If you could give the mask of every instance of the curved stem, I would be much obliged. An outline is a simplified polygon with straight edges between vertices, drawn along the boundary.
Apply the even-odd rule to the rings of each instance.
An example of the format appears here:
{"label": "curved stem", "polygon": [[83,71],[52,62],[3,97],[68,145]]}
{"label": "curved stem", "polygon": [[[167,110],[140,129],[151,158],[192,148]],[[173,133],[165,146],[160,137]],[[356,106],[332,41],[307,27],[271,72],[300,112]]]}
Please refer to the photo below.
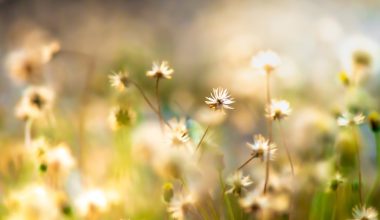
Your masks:
{"label": "curved stem", "polygon": [[286,152],[291,168],[292,175],[294,176],[294,168],[291,156],[289,150],[287,146],[286,139],[282,128],[281,121],[279,121],[279,125],[281,138],[283,143],[284,149],[285,147]]}
{"label": "curved stem", "polygon": [[244,167],[251,161],[258,156],[256,155],[258,154],[253,154],[249,159],[240,166],[237,170],[240,170]]}
{"label": "curved stem", "polygon": [[201,138],[198,144],[197,145],[195,152],[197,152],[198,148],[199,149],[203,142],[206,135],[207,134],[210,127],[210,125],[208,125]]}
{"label": "curved stem", "polygon": [[[269,179],[270,171],[270,148],[268,148],[267,152],[268,156],[266,162],[266,166],[265,179],[263,193],[265,194],[267,191],[267,187]],[[269,106],[271,101],[270,84],[270,72],[267,72],[266,75],[266,96],[267,106]],[[268,118],[267,121],[267,129],[269,144],[272,140],[272,123],[271,119]]]}
{"label": "curved stem", "polygon": [[362,178],[361,165],[360,152],[358,140],[358,136],[357,131],[356,131],[354,126],[352,126],[352,130],[354,138],[354,143],[356,151],[358,171],[359,187],[359,194],[360,204],[363,205],[363,201],[362,186]]}
{"label": "curved stem", "polygon": [[[143,97],[146,102],[148,105],[153,111],[153,112],[157,114],[160,119],[161,117],[159,112],[150,101],[143,90],[136,82],[131,80],[131,82],[138,90]],[[164,120],[162,122],[170,128],[171,128],[171,125]]]}

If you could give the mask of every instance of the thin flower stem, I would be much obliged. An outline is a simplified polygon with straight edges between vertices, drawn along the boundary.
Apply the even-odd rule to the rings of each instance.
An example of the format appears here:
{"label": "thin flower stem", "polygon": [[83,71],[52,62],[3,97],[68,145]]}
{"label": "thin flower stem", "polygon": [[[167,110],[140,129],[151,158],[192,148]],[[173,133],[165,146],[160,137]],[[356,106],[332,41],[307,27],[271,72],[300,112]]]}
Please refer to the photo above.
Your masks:
{"label": "thin flower stem", "polygon": [[[150,101],[143,90],[135,81],[131,81],[131,82],[138,90],[143,97],[146,102],[153,111],[153,112],[157,114],[157,115],[160,119],[161,120],[161,116],[159,112]],[[162,122],[170,128],[171,128],[171,125],[164,120],[162,120]]]}
{"label": "thin flower stem", "polygon": [[198,144],[197,145],[195,152],[199,151],[198,150],[201,146],[207,133],[208,133],[210,126],[211,125],[208,125],[201,138]]}
{"label": "thin flower stem", "polygon": [[284,148],[285,148],[286,152],[291,168],[292,175],[294,176],[294,168],[291,156],[289,150],[287,146],[287,144],[284,132],[282,126],[281,121],[278,122],[279,125],[280,133]]}
{"label": "thin flower stem", "polygon": [[256,155],[258,154],[253,154],[249,159],[240,166],[237,170],[240,170],[244,167],[251,161],[258,156]]}
{"label": "thin flower stem", "polygon": [[354,126],[352,126],[352,130],[354,138],[354,143],[356,151],[358,171],[359,187],[359,191],[358,189],[359,194],[360,204],[363,205],[363,201],[362,186],[362,178],[361,165],[360,152],[358,140],[358,135],[356,130]]}
{"label": "thin flower stem", "polygon": [[[267,191],[267,187],[269,179],[270,171],[270,148],[268,148],[267,153],[268,155],[266,161],[265,179],[263,193],[265,194]],[[266,75],[266,92],[267,106],[269,106],[271,101],[270,84],[270,72],[267,72]],[[272,123],[271,119],[268,118],[267,120],[267,124],[268,136],[269,144],[272,140]]]}
{"label": "thin flower stem", "polygon": [[159,85],[160,77],[157,77],[156,81],[155,90],[156,94],[157,108],[159,109],[157,109],[160,122],[161,129],[162,127],[163,129],[163,122],[164,124],[163,120],[164,121],[162,114],[160,101],[159,90]]}
{"label": "thin flower stem", "polygon": [[30,147],[31,143],[31,133],[32,125],[32,121],[33,120],[29,119],[26,121],[25,128],[25,145],[26,147]]}

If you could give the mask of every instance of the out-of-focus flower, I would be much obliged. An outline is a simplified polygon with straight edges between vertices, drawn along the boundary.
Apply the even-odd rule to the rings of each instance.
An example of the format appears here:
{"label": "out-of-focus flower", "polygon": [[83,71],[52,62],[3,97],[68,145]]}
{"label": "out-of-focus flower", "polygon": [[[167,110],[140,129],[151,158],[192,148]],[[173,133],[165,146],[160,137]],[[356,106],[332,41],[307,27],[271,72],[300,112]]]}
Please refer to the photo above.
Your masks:
{"label": "out-of-focus flower", "polygon": [[174,197],[169,204],[168,209],[167,209],[173,219],[177,220],[181,220],[186,219],[186,216],[191,210],[196,201],[196,199],[194,195],[190,193],[186,194],[181,194],[174,196]]}
{"label": "out-of-focus flower", "polygon": [[284,100],[271,100],[271,101],[270,105],[266,107],[266,116],[272,120],[281,120],[289,116],[292,111],[292,110],[290,107],[290,103]]}
{"label": "out-of-focus flower", "polygon": [[136,117],[136,114],[132,109],[128,108],[117,107],[117,108],[112,109],[110,114],[108,118],[109,126],[110,124],[111,129],[116,130],[122,127],[127,126],[131,124],[135,121]]}
{"label": "out-of-focus flower", "polygon": [[225,89],[218,87],[220,88],[214,89],[213,88],[213,92],[210,95],[210,97],[206,97],[206,101],[205,102],[209,107],[211,109],[215,111],[224,111],[224,109],[233,109],[230,105],[234,103],[234,101],[233,99],[228,92],[227,89]]}
{"label": "out-of-focus flower", "polygon": [[266,50],[268,51],[262,51],[257,54],[252,58],[251,63],[252,67],[261,71],[268,74],[273,72],[281,63],[281,60],[277,53],[274,52],[270,50]]}
{"label": "out-of-focus flower", "polygon": [[343,43],[341,51],[341,61],[344,69],[348,71],[348,73],[352,74],[352,77],[361,77],[353,80],[358,80],[364,76],[359,74],[364,74],[368,72],[371,73],[378,70],[380,66],[379,64],[380,52],[379,45],[373,40],[363,36],[353,36]]}
{"label": "out-of-focus flower", "polygon": [[53,105],[55,94],[50,88],[42,86],[32,86],[27,88],[24,93],[20,101],[16,107],[16,115],[19,119],[24,120],[34,119],[40,117],[51,110]]}
{"label": "out-of-focus flower", "polygon": [[8,56],[5,63],[7,68],[13,79],[20,81],[35,81],[42,75],[43,65],[50,61],[54,54],[56,54],[60,49],[60,44],[55,41],[50,43],[41,46],[41,47],[33,49],[29,49],[25,48],[16,50],[11,52]]}
{"label": "out-of-focus flower", "polygon": [[345,86],[349,86],[351,83],[350,77],[349,77],[347,72],[346,71],[342,71],[340,72],[339,73],[339,79],[341,83]]}
{"label": "out-of-focus flower", "polygon": [[371,112],[368,117],[368,120],[370,124],[371,128],[373,132],[379,132],[380,130],[380,114],[377,112]]}
{"label": "out-of-focus flower", "polygon": [[327,190],[330,191],[336,191],[339,187],[340,186],[346,181],[340,173],[338,173],[329,181],[328,188]]}
{"label": "out-of-focus flower", "polygon": [[111,197],[103,190],[99,189],[91,189],[87,191],[86,191],[81,194],[75,199],[74,204],[77,210],[78,210],[78,214],[83,217],[92,217],[97,216],[109,210],[110,206],[113,202]]}
{"label": "out-of-focus flower", "polygon": [[31,184],[20,190],[12,192],[6,197],[5,201],[6,207],[8,207],[11,213],[14,212],[19,214],[20,219],[60,219],[60,211],[56,199],[56,195],[51,191],[47,188],[42,185],[36,184]]}
{"label": "out-of-focus flower", "polygon": [[361,206],[357,206],[353,208],[353,220],[377,220],[378,214],[378,213],[374,208],[370,207]]}
{"label": "out-of-focus flower", "polygon": [[267,160],[268,156],[268,150],[270,154],[270,155],[269,159],[272,160],[274,159],[274,153],[275,153],[277,149],[274,143],[269,143],[269,140],[265,139],[262,135],[255,135],[254,138],[254,142],[253,144],[249,143],[247,143],[247,146],[253,150],[252,155],[254,155],[258,158],[259,158],[263,161]]}
{"label": "out-of-focus flower", "polygon": [[109,76],[109,80],[112,87],[116,88],[117,90],[122,91],[126,89],[130,84],[131,82],[128,74],[129,73],[120,71],[118,72],[113,74]]}
{"label": "out-of-focus flower", "polygon": [[44,162],[42,163],[46,163],[48,173],[50,173],[54,175],[64,175],[68,173],[75,165],[75,160],[71,153],[70,152],[69,148],[64,144],[59,144],[58,146],[48,149],[43,158]]}
{"label": "out-of-focus flower", "polygon": [[240,196],[245,189],[246,191],[246,187],[250,186],[253,182],[251,180],[249,176],[243,176],[242,172],[240,171],[236,171],[234,174],[227,179],[227,182],[230,187],[226,192],[227,193],[232,193],[236,195]]}
{"label": "out-of-focus flower", "polygon": [[358,125],[363,123],[365,119],[365,116],[361,113],[353,114],[349,112],[345,112],[340,116],[338,117],[337,122],[338,125],[341,126]]}
{"label": "out-of-focus flower", "polygon": [[189,133],[189,132],[186,125],[185,118],[180,118],[182,119],[173,119],[169,121],[169,123],[171,127],[167,132],[167,136],[169,143],[170,146],[178,148],[183,147],[188,145],[190,140]]}
{"label": "out-of-focus flower", "polygon": [[165,203],[169,203],[172,199],[174,195],[173,185],[170,183],[165,183],[162,188],[162,196],[163,200]]}
{"label": "out-of-focus flower", "polygon": [[167,61],[163,61],[160,63],[158,62],[154,62],[152,68],[152,70],[147,71],[146,76],[154,78],[154,77],[158,78],[162,78],[171,79],[173,74],[174,70],[170,68]]}
{"label": "out-of-focus flower", "polygon": [[262,192],[258,190],[254,190],[250,192],[244,197],[239,200],[240,205],[247,211],[252,212],[256,212],[264,210],[268,208],[269,208],[269,202],[268,197],[269,196],[262,194]]}
{"label": "out-of-focus flower", "polygon": [[62,143],[54,147],[50,147],[46,141],[42,138],[38,138],[32,142],[31,146],[31,150],[32,156],[38,165],[41,172],[45,172],[53,177],[64,177],[68,174],[71,169],[73,169],[76,163],[75,159],[72,155],[67,145]]}

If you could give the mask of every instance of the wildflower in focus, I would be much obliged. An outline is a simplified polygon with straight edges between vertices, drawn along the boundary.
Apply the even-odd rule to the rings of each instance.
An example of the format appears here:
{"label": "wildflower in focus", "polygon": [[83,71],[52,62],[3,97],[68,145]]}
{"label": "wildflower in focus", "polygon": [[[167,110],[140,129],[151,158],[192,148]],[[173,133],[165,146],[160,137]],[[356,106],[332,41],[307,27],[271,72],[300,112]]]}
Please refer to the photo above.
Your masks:
{"label": "wildflower in focus", "polygon": [[341,126],[358,125],[363,123],[365,119],[365,117],[362,113],[354,114],[353,114],[349,112],[345,112],[340,116],[338,117],[337,122],[338,125]]}
{"label": "wildflower in focus", "polygon": [[169,131],[168,130],[167,135],[169,143],[170,146],[178,148],[185,146],[189,143],[190,139],[188,130],[185,122],[185,118],[180,118],[182,119],[173,119],[169,121],[169,123],[171,127]]}
{"label": "wildflower in focus", "polygon": [[109,79],[111,86],[119,90],[120,91],[124,91],[129,86],[131,82],[127,72],[124,72],[120,71],[117,73],[113,73],[113,74],[109,76]]}
{"label": "wildflower in focus", "polygon": [[211,97],[206,97],[206,101],[205,102],[209,107],[211,109],[215,111],[224,111],[224,109],[233,109],[230,105],[234,103],[234,101],[231,97],[227,90],[228,89],[218,88],[217,89],[213,89],[213,91],[210,96]]}
{"label": "wildflower in focus", "polygon": [[275,145],[271,143],[268,142],[270,141],[266,139],[261,135],[255,135],[254,138],[254,142],[253,144],[249,143],[247,143],[247,146],[253,150],[252,155],[255,155],[255,157],[259,158],[263,161],[267,159],[268,157],[268,151],[270,155],[270,160],[274,159],[274,153],[275,153],[277,149]]}
{"label": "wildflower in focus", "polygon": [[147,71],[146,75],[149,77],[155,78],[162,78],[171,79],[173,74],[174,70],[170,68],[167,61],[162,61],[161,63],[157,62],[154,62],[151,70]]}
{"label": "wildflower in focus", "polygon": [[117,108],[112,109],[108,119],[111,129],[116,130],[122,127],[127,126],[133,123],[136,119],[136,113],[132,110],[128,108],[117,107]]}
{"label": "wildflower in focus", "polygon": [[277,53],[276,53],[272,51],[268,50],[266,51],[262,51],[257,54],[252,58],[251,63],[252,67],[256,69],[261,70],[268,74],[272,72],[281,64],[281,60]]}
{"label": "wildflower in focus", "polygon": [[287,101],[283,100],[271,100],[271,102],[269,106],[267,106],[266,111],[266,116],[272,120],[281,120],[289,116],[292,111],[291,107],[290,109],[290,105]]}
{"label": "wildflower in focus", "polygon": [[240,196],[245,189],[246,191],[246,187],[250,186],[253,182],[251,180],[249,176],[243,176],[242,172],[240,171],[236,171],[234,174],[227,179],[227,182],[230,187],[226,192],[227,193],[232,193],[235,195]]}
{"label": "wildflower in focus", "polygon": [[378,213],[374,208],[370,207],[361,206],[357,206],[353,208],[353,220],[377,220]]}
{"label": "wildflower in focus", "polygon": [[190,194],[182,195],[184,194],[177,195],[173,198],[169,204],[168,209],[167,209],[173,219],[177,220],[181,220],[186,219],[186,214],[189,213],[192,208],[192,207],[196,201],[195,196],[189,193]]}
{"label": "wildflower in focus", "polygon": [[41,86],[32,86],[27,88],[24,93],[20,101],[16,107],[16,115],[19,119],[24,120],[34,119],[40,117],[51,110],[53,105],[55,95],[53,91],[47,87]]}

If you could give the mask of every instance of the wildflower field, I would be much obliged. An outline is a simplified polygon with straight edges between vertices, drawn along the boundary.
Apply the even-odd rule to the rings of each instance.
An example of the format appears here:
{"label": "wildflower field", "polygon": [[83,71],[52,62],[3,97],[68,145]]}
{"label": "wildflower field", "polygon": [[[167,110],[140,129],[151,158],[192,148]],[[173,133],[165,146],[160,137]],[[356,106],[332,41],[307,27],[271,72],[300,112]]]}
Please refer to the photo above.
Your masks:
{"label": "wildflower field", "polygon": [[306,220],[377,220],[380,207],[380,0],[306,0],[302,1],[284,0],[244,0],[240,1],[222,0],[106,0],[0,0],[0,220]]}

